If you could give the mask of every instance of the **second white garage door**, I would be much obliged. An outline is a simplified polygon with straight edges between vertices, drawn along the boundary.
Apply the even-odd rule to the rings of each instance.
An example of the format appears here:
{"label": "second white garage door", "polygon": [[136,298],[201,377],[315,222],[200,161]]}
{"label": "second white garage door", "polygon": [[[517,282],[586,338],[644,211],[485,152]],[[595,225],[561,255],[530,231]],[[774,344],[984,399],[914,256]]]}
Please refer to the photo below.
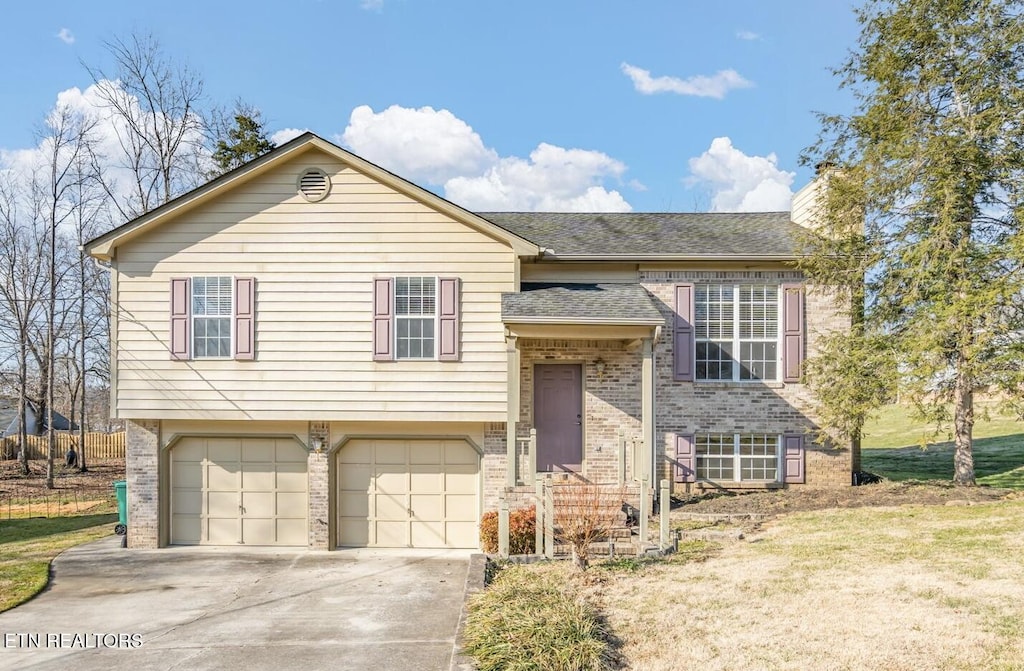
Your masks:
{"label": "second white garage door", "polygon": [[354,547],[478,548],[479,486],[479,453],[464,440],[420,439],[358,439],[347,443],[339,452],[337,470],[339,518],[338,545]]}
{"label": "second white garage door", "polygon": [[188,437],[180,440],[171,450],[171,543],[176,544],[304,546],[308,544],[307,515],[307,451],[291,438],[219,437]]}

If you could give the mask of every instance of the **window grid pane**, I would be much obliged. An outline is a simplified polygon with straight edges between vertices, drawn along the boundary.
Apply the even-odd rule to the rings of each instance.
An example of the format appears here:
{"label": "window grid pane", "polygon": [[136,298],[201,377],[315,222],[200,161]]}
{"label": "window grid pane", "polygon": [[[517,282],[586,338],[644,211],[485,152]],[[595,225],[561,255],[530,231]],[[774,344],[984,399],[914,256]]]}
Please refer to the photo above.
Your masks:
{"label": "window grid pane", "polygon": [[778,435],[762,434],[697,434],[695,438],[697,478],[706,480],[730,482],[735,481],[748,481],[777,482],[779,475],[779,439]]}
{"label": "window grid pane", "polygon": [[725,285],[721,284],[695,285],[696,380],[738,380],[749,381],[778,379],[779,331],[779,289],[777,285],[755,284]]}
{"label": "window grid pane", "polygon": [[193,357],[200,358],[231,357],[231,319],[233,308],[232,278],[228,276],[192,277]]}
{"label": "window grid pane", "polygon": [[741,480],[776,481],[778,476],[778,440],[776,436],[756,434],[740,434],[738,442],[741,476]]}
{"label": "window grid pane", "polygon": [[400,277],[396,279],[395,298],[395,307],[396,315],[403,316],[434,316],[436,309],[436,283],[434,277]]}
{"label": "window grid pane", "polygon": [[433,359],[435,346],[436,289],[436,277],[398,277],[395,281],[396,353],[398,359]]}
{"label": "window grid pane", "polygon": [[734,481],[734,439],[732,435],[724,434],[703,434],[695,437],[696,446],[697,476],[699,479]]}

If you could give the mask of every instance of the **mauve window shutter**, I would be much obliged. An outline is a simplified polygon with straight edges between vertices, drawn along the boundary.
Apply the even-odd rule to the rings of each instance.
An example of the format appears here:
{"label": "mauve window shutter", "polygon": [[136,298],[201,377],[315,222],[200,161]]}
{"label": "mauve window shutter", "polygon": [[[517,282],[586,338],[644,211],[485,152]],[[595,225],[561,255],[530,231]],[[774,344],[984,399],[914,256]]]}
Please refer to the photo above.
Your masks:
{"label": "mauve window shutter", "polygon": [[373,361],[394,361],[394,351],[392,299],[394,282],[393,278],[374,278],[373,283],[373,317],[372,321]]}
{"label": "mauve window shutter", "polygon": [[805,481],[805,460],[804,437],[800,435],[785,435],[783,438],[783,453],[784,473],[783,482],[787,484],[803,484]]}
{"label": "mauve window shutter", "polygon": [[783,296],[783,381],[789,383],[800,382],[804,355],[804,294],[802,285],[796,284],[786,284],[782,286]]}
{"label": "mauve window shutter", "polygon": [[191,296],[191,278],[171,278],[170,283],[170,319],[169,330],[170,340],[169,345],[170,359],[175,360],[188,360],[190,356],[190,336]]}
{"label": "mauve window shutter", "polygon": [[694,288],[694,284],[682,284],[675,287],[675,307],[673,345],[673,373],[675,381],[694,381],[694,375]]}
{"label": "mauve window shutter", "polygon": [[676,435],[676,451],[675,482],[680,483],[691,483],[696,481],[696,460],[695,441],[693,435]]}
{"label": "mauve window shutter", "polygon": [[439,278],[439,324],[438,361],[458,361],[460,357],[460,278]]}
{"label": "mauve window shutter", "polygon": [[255,278],[234,278],[234,314],[235,336],[234,359],[239,360],[254,360],[255,356]]}

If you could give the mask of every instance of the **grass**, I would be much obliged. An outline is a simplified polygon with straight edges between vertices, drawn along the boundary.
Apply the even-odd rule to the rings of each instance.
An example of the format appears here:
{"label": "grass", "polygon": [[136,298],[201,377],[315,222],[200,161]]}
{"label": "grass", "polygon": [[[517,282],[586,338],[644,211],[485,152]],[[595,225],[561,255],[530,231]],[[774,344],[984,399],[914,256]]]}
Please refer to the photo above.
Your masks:
{"label": "grass", "polygon": [[464,651],[475,658],[479,671],[601,671],[612,668],[611,649],[604,626],[591,605],[571,592],[557,567],[547,564],[533,567],[511,566],[501,571],[486,591],[474,596],[471,601],[464,636]]}
{"label": "grass", "polygon": [[110,535],[118,515],[107,513],[92,514],[66,517],[13,519],[0,521],[0,612],[10,609],[30,599],[43,589],[48,582],[50,562],[61,552],[71,547]]}
{"label": "grass", "polygon": [[[953,445],[945,435],[935,436],[932,428],[913,418],[908,407],[891,405],[883,408],[865,428],[862,457],[862,468],[892,480],[929,479],[951,480],[953,475]],[[978,417],[973,430],[975,467],[978,484],[1024,490],[1024,423],[991,410],[989,417]]]}
{"label": "grass", "polygon": [[[717,669],[943,669],[948,671],[1024,669],[1024,498],[981,505],[835,509],[791,514],[772,522],[750,542],[724,544],[714,548],[695,546],[687,549],[704,561],[630,561],[619,559],[605,567],[598,564],[581,578],[566,565],[542,564],[517,567],[514,589],[523,589],[537,581],[561,586],[563,600],[581,599],[592,604],[623,668],[666,671],[684,668]],[[494,599],[493,621],[530,617],[519,603],[504,609],[502,599]],[[532,634],[525,628],[505,641],[517,647]],[[491,668],[561,668],[542,664]]]}

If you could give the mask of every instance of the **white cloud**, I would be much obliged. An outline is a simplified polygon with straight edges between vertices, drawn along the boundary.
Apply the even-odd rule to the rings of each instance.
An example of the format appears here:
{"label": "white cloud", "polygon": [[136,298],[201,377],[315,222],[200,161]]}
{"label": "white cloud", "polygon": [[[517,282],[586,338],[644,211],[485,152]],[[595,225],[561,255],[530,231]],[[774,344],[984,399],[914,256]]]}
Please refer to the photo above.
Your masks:
{"label": "white cloud", "polygon": [[751,87],[755,84],[739,75],[735,70],[729,69],[720,71],[711,76],[697,75],[684,79],[668,76],[652,77],[650,71],[622,62],[621,69],[633,82],[635,90],[648,95],[667,92],[683,95],[721,99],[731,90]]}
{"label": "white cloud", "polygon": [[75,38],[71,30],[65,27],[60,30],[56,35],[56,37],[66,44],[72,44],[75,42]]}
{"label": "white cloud", "polygon": [[[53,107],[47,115],[50,119],[63,112],[92,125],[91,136],[94,143],[94,150],[102,169],[105,179],[119,202],[136,206],[132,198],[133,173],[127,164],[124,147],[120,138],[127,134],[126,122],[111,111],[104,98],[103,90],[122,96],[127,96],[118,81],[103,80],[84,89],[73,87],[58,93]],[[45,137],[35,147],[12,150],[0,150],[0,171],[7,171],[12,177],[25,183],[47,163],[52,144]],[[179,190],[190,188],[203,179],[204,172],[211,168],[208,152],[201,147],[202,137],[191,131],[181,144],[197,148],[190,171],[182,171],[190,176],[187,182],[174,185]],[[137,108],[137,99],[129,97],[123,101]]]}
{"label": "white cloud", "polygon": [[360,5],[362,9],[369,11],[382,11],[384,4],[384,0],[361,0]]}
{"label": "white cloud", "polygon": [[456,176],[468,174],[479,174],[497,160],[496,152],[484,146],[480,137],[470,126],[447,110],[435,110],[431,107],[407,108],[394,105],[378,113],[364,105],[353,109],[348,125],[339,139],[357,154],[386,168],[408,179],[439,185]]}
{"label": "white cloud", "polygon": [[445,185],[445,196],[470,209],[479,210],[571,211],[579,212],[600,211],[630,212],[631,207],[618,191],[606,189],[601,183],[605,177],[619,178],[627,170],[625,165],[601,152],[581,149],[569,149],[542,143],[530,155],[528,160],[517,157],[503,158],[482,175],[475,177],[462,176],[451,179]]}
{"label": "white cloud", "polygon": [[270,140],[275,146],[279,146],[301,135],[310,129],[284,128],[275,132],[270,136]]}
{"label": "white cloud", "polygon": [[526,159],[514,156],[502,157],[492,148],[487,147],[479,135],[468,124],[446,109],[389,107],[377,114],[367,105],[354,109],[340,140],[354,152],[407,179],[442,187],[444,196],[469,209],[482,210],[623,211],[631,209],[619,192],[605,188],[603,180],[620,178],[626,170],[626,165],[598,151],[564,148],[542,142]]}
{"label": "white cloud", "polygon": [[635,191],[642,192],[648,191],[648,187],[637,179],[633,179],[628,183],[629,187]]}
{"label": "white cloud", "polygon": [[683,181],[689,184],[704,185],[712,191],[711,211],[725,212],[785,211],[790,209],[793,192],[791,187],[796,173],[779,169],[776,155],[772,153],[766,156],[749,156],[734,147],[729,137],[720,137],[713,140],[708,150],[698,157],[689,159],[690,177]]}
{"label": "white cloud", "polygon": [[737,31],[736,36],[738,39],[748,41],[756,41],[761,39],[761,37],[758,33],[748,30],[742,29]]}

